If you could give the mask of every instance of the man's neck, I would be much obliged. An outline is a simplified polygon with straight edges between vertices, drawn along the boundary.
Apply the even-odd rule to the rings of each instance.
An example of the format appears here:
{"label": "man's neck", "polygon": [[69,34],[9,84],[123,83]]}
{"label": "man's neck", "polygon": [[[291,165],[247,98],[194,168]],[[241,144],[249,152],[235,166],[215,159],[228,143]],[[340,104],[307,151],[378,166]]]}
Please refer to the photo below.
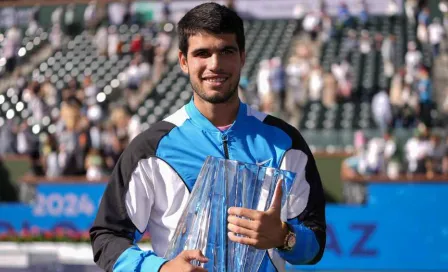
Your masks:
{"label": "man's neck", "polygon": [[224,103],[214,104],[207,102],[196,96],[194,98],[194,103],[196,107],[214,126],[219,127],[228,125],[233,123],[237,116],[239,108],[239,100],[237,96]]}

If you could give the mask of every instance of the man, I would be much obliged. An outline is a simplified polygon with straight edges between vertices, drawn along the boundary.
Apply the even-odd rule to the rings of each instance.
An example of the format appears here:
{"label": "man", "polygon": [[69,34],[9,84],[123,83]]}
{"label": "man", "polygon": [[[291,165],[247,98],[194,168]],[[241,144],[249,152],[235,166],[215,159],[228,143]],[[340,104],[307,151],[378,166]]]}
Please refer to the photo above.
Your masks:
{"label": "man", "polygon": [[[261,249],[268,249],[259,271],[284,271],[285,260],[294,264],[313,264],[320,260],[324,251],[326,230],[323,189],[313,156],[299,132],[281,120],[254,110],[239,101],[237,91],[241,70],[245,60],[245,46],[243,21],[230,9],[214,3],[206,3],[193,8],[178,23],[179,47],[179,60],[182,70],[188,74],[194,93],[191,101],[175,113],[136,137],[126,149],[118,162],[102,199],[95,223],[91,229],[91,236],[95,262],[107,271],[206,271],[200,267],[192,265],[190,261],[208,262],[199,250],[186,250],[171,261],[162,258],[168,246],[202,165],[208,155],[289,170],[297,174],[291,193],[287,222],[281,222],[279,214],[272,209],[263,212],[233,207],[229,209],[228,223],[229,239]],[[143,251],[135,244],[147,228],[151,234],[153,251]],[[248,217],[250,221],[237,216]]]}

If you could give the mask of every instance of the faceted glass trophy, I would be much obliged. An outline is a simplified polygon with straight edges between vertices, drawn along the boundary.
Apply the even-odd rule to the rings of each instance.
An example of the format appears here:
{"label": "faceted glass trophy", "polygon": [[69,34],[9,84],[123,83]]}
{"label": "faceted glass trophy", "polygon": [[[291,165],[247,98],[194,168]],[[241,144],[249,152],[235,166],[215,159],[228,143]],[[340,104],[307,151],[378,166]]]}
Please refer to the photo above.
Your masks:
{"label": "faceted glass trophy", "polygon": [[286,214],[288,202],[288,196],[295,177],[294,173],[282,170],[208,156],[203,165],[193,189],[186,207],[179,222],[176,230],[164,257],[169,260],[174,258],[184,250],[200,249],[209,260],[205,265],[195,261],[193,265],[200,265],[208,271],[239,271],[250,272],[258,270],[267,250],[259,250],[251,246],[233,242],[227,237],[227,212],[229,207],[242,207],[255,210],[264,211],[268,210],[272,201],[277,182],[282,182],[282,220],[286,220]]}

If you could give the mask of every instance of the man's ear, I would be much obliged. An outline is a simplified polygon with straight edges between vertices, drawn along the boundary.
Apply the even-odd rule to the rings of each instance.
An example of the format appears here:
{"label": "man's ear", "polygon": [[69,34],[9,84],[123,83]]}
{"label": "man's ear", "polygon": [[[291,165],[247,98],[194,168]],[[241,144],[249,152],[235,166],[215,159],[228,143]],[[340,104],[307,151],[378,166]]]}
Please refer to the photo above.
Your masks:
{"label": "man's ear", "polygon": [[188,72],[187,57],[182,53],[183,52],[179,50],[178,55],[178,56],[180,67],[185,74],[188,74]]}

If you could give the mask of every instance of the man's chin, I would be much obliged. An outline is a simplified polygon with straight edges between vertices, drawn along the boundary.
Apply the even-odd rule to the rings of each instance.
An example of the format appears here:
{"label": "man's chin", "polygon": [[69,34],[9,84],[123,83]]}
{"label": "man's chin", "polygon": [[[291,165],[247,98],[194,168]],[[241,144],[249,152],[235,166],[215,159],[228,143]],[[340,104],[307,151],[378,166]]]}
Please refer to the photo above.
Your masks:
{"label": "man's chin", "polygon": [[204,100],[210,103],[215,104],[219,104],[226,103],[232,99],[234,95],[233,93],[219,93],[215,92],[211,94],[209,92],[207,95],[200,97]]}

